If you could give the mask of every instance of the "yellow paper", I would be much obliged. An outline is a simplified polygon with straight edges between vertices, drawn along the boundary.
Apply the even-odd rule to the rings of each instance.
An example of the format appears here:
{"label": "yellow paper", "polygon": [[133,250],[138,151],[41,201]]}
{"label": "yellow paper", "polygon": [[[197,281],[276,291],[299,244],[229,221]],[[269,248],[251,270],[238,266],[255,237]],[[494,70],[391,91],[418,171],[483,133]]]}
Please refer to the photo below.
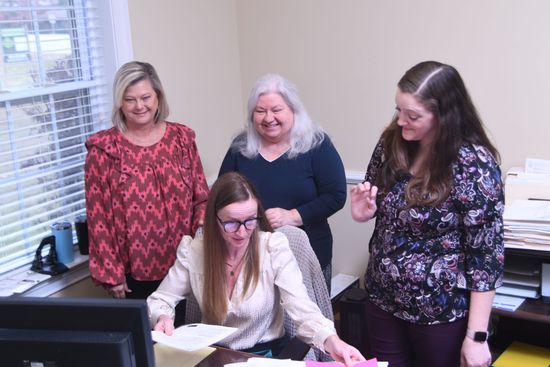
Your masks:
{"label": "yellow paper", "polygon": [[500,356],[492,366],[497,367],[550,367],[550,349],[540,347],[518,342],[513,342]]}
{"label": "yellow paper", "polygon": [[215,351],[215,348],[209,347],[203,348],[192,352],[188,352],[173,348],[158,343],[154,345],[154,349],[156,366],[161,367],[193,367],[208,356],[210,354]]}

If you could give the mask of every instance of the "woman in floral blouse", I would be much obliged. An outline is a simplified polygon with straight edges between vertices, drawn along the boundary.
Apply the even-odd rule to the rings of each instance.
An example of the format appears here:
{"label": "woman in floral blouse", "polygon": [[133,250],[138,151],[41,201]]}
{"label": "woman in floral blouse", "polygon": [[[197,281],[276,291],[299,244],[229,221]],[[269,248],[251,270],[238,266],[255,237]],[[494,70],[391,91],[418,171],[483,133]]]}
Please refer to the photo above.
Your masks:
{"label": "woman in floral blouse", "polygon": [[369,297],[366,313],[372,353],[380,359],[389,361],[392,367],[411,366],[490,366],[491,356],[486,340],[494,290],[502,283],[504,255],[502,217],[504,205],[498,152],[488,139],[481,121],[458,72],[452,66],[431,61],[420,63],[406,72],[399,82],[396,94],[396,113],[377,144],[368,167],[364,182],[351,189],[351,216],[360,223],[376,217],[375,229],[370,242],[370,259],[364,281]]}

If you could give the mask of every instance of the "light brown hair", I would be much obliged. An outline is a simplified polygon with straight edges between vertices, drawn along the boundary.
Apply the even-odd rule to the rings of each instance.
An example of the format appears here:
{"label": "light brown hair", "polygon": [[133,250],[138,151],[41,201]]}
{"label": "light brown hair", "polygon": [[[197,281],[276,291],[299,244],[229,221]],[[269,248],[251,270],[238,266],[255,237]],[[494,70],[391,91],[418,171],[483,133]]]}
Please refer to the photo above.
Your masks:
{"label": "light brown hair", "polygon": [[243,298],[249,292],[253,293],[259,280],[260,266],[258,243],[259,239],[259,231],[273,231],[265,216],[265,213],[260,202],[256,191],[251,183],[242,175],[236,172],[229,172],[219,177],[212,187],[208,199],[205,216],[204,233],[204,263],[205,279],[203,293],[203,305],[202,314],[207,322],[213,324],[222,324],[227,315],[227,282],[225,268],[226,259],[224,249],[224,239],[222,234],[223,228],[219,223],[217,217],[219,210],[233,203],[246,201],[253,198],[258,204],[257,215],[259,219],[259,224],[252,232],[243,264],[244,278]]}

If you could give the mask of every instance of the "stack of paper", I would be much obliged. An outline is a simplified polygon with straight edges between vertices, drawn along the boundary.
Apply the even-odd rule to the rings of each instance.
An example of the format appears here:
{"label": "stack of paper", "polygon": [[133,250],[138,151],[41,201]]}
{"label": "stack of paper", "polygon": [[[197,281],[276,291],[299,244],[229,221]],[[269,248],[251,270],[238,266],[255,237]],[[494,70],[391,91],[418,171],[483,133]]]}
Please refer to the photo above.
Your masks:
{"label": "stack of paper", "polygon": [[[525,169],[517,168],[512,169],[507,173],[505,190],[506,200],[506,205],[504,213],[504,247],[515,249],[544,251],[550,252],[550,161],[528,158],[525,165]],[[540,258],[522,259],[523,263],[519,263],[520,258],[514,259],[507,255],[505,264],[504,285],[497,289],[497,293],[507,295],[530,298],[540,298],[541,276],[540,272],[541,264]]]}
{"label": "stack of paper", "polygon": [[506,206],[504,214],[504,241],[505,247],[545,251],[550,251],[550,201],[544,200],[531,200],[519,199]]}
{"label": "stack of paper", "polygon": [[525,168],[521,167],[514,167],[509,170],[506,175],[505,193],[506,203],[510,204],[518,199],[531,199],[533,198],[550,200],[550,160],[544,160],[527,158],[525,164]]}
{"label": "stack of paper", "polygon": [[541,276],[541,259],[534,257],[527,257],[515,255],[509,255],[505,257],[504,274],[504,280],[503,285],[496,290],[497,294],[513,296],[525,298],[540,298]]}

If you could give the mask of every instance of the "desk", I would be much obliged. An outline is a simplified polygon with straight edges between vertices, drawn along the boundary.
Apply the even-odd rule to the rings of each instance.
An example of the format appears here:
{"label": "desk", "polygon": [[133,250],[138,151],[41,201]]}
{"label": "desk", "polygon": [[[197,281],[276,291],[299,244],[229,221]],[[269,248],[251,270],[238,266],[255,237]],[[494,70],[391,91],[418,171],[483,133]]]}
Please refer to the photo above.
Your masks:
{"label": "desk", "polygon": [[239,362],[247,362],[248,358],[255,357],[260,357],[257,355],[233,350],[220,347],[216,347],[216,350],[195,366],[200,367],[223,367],[225,364]]}
{"label": "desk", "polygon": [[[512,312],[493,308],[492,313],[499,316],[507,317],[538,322],[550,324],[550,305],[543,302],[542,299],[526,299],[516,311]],[[508,255],[528,257],[535,257],[541,259],[541,262],[546,261],[550,259],[550,252],[546,251],[526,250],[505,248],[506,256]]]}
{"label": "desk", "polygon": [[258,355],[232,350],[221,347],[210,347],[194,352],[187,352],[161,345],[155,343],[154,348],[156,366],[161,367],[176,367],[187,366],[210,367],[223,367],[226,363],[245,362],[252,357],[259,357]]}
{"label": "desk", "polygon": [[493,308],[492,313],[500,316],[532,321],[550,324],[550,305],[544,303],[539,299],[526,299],[520,306],[517,310],[513,312],[500,309]]}
{"label": "desk", "polygon": [[[495,333],[490,340],[491,350],[495,358],[502,352],[514,341],[519,341],[530,344],[550,348],[550,341],[548,338],[550,327],[550,305],[546,304],[540,299],[526,299],[516,311],[512,312],[493,308],[492,313],[493,318],[492,321],[495,328]],[[505,256],[518,256],[535,258],[540,259],[541,262],[550,260],[550,252],[514,249],[505,248]]]}

